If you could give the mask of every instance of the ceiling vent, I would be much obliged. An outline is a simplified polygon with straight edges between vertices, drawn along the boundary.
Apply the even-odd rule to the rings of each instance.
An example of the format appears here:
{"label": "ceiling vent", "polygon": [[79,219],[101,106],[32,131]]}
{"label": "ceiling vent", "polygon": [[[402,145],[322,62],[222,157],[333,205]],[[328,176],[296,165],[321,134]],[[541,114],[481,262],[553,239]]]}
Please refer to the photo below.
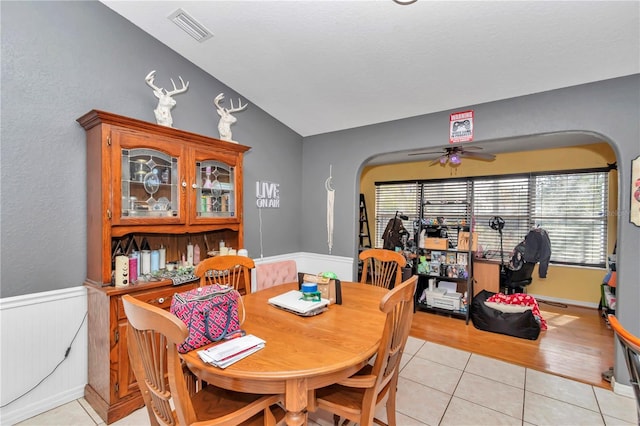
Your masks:
{"label": "ceiling vent", "polygon": [[171,14],[168,18],[189,35],[197,41],[201,43],[210,38],[213,37],[213,33],[182,9],[178,9]]}

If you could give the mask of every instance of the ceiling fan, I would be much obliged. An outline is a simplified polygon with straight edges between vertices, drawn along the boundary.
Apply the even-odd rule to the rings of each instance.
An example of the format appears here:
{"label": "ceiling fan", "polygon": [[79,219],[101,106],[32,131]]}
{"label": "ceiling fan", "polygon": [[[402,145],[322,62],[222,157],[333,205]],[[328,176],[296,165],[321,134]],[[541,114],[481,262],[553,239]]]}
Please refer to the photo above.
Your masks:
{"label": "ceiling fan", "polygon": [[492,161],[496,158],[494,154],[474,152],[483,148],[476,146],[460,147],[462,146],[454,146],[452,147],[446,147],[439,151],[409,153],[408,156],[417,155],[421,155],[440,154],[440,156],[434,159],[430,165],[439,164],[445,165],[448,162],[454,165],[460,164],[463,158],[469,158],[487,161]]}

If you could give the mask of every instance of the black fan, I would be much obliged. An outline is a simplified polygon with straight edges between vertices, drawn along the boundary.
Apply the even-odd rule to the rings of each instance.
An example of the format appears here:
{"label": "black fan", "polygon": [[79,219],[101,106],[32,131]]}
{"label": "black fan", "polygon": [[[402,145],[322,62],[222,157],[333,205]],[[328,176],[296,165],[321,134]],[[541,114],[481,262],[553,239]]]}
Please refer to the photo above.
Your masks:
{"label": "black fan", "polygon": [[486,161],[491,161],[495,160],[495,155],[486,153],[474,152],[477,150],[481,150],[481,147],[473,146],[462,147],[460,146],[454,146],[452,147],[446,147],[441,151],[420,152],[407,154],[410,155],[422,155],[439,154],[439,157],[433,160],[430,165],[438,164],[439,163],[444,165],[448,162],[454,165],[460,164],[463,158],[471,158]]}

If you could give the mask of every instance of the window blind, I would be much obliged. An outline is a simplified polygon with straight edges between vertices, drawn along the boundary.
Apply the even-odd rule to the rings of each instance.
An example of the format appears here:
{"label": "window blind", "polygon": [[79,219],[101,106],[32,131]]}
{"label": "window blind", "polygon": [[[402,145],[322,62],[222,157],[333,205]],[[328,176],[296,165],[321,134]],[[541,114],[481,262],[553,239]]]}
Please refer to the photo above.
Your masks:
{"label": "window blind", "polygon": [[[382,184],[376,187],[375,212],[376,228],[375,243],[375,247],[382,248],[383,244],[382,235],[389,221],[395,217],[396,212],[409,216],[409,221],[403,221],[405,228],[412,233],[412,221],[419,217],[420,197],[420,184],[417,182],[408,182],[404,183],[396,183]],[[410,234],[409,238],[413,238]]]}
{"label": "window blind", "polygon": [[[376,247],[382,247],[382,234],[389,220],[399,211],[410,217],[404,224],[413,239],[414,222],[423,219],[428,220],[442,217],[450,224],[458,224],[460,220],[468,216],[468,209],[472,209],[472,226],[484,253],[499,259],[501,248],[499,231],[490,228],[489,221],[495,216],[501,216],[505,222],[502,232],[502,246],[505,262],[509,258],[514,247],[519,244],[533,227],[543,227],[550,235],[552,251],[551,263],[606,267],[608,188],[608,170],[518,175],[430,181],[376,183]],[[455,238],[458,234],[450,231],[450,238]]]}
{"label": "window blind", "polygon": [[535,189],[531,192],[531,218],[534,223],[548,231],[552,244],[552,261],[556,263],[577,263],[587,266],[606,267],[606,258],[608,207],[608,174],[601,172],[587,173],[543,175],[535,176],[532,180]]}

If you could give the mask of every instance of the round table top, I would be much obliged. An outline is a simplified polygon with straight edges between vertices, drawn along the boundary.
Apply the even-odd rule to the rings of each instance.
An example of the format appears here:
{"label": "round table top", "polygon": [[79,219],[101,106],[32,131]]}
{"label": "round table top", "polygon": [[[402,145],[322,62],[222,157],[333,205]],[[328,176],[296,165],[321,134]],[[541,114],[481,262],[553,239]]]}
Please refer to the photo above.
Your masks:
{"label": "round table top", "polygon": [[[266,341],[264,348],[224,369],[203,363],[197,354],[197,350],[182,355],[189,367],[201,378],[220,386],[237,390],[262,391],[255,386],[264,386],[263,392],[283,392],[286,380],[308,379],[308,388],[313,388],[331,383],[338,375],[347,377],[361,367],[377,351],[381,338],[386,317],[379,309],[381,299],[387,293],[387,289],[359,283],[342,282],[342,305],[332,304],[321,314],[309,317],[302,317],[272,306],[267,302],[269,298],[298,288],[298,283],[283,284],[243,296],[246,317],[241,329]],[[237,381],[253,384],[247,386],[237,383]]]}

